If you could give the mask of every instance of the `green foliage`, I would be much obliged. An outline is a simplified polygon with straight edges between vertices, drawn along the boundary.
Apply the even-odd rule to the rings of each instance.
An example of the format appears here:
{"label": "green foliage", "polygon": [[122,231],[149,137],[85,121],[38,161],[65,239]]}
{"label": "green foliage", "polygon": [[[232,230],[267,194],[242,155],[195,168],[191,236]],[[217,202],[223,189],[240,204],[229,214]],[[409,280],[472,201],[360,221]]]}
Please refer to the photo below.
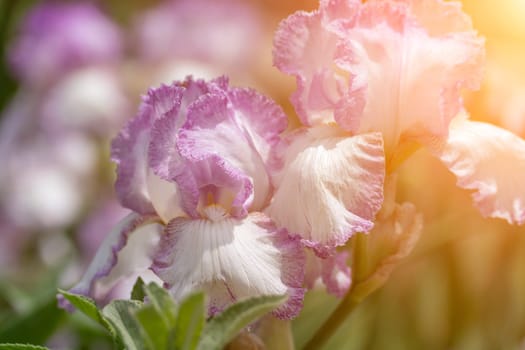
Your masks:
{"label": "green foliage", "polygon": [[0,344],[0,350],[49,350],[48,348],[41,346],[29,344]]}
{"label": "green foliage", "polygon": [[132,290],[131,294],[131,298],[132,300],[143,301],[145,296],[144,288],[145,284],[141,277],[138,277],[138,278]]}
{"label": "green foliage", "polygon": [[85,315],[99,323],[104,325],[104,318],[99,311],[94,301],[82,295],[73,294],[63,290],[59,289],[59,293],[68,301],[80,311]]}
{"label": "green foliage", "polygon": [[177,306],[172,298],[166,290],[159,286],[153,283],[144,286],[144,292],[147,297],[149,302],[154,308],[162,319],[164,323],[168,329],[172,329],[175,325],[176,322]]}
{"label": "green foliage", "polygon": [[182,302],[179,309],[177,321],[174,332],[174,348],[181,350],[188,350],[195,349],[197,345],[205,323],[205,299],[203,293],[191,295]]}
{"label": "green foliage", "polygon": [[117,332],[117,343],[123,345],[126,349],[133,350],[152,349],[153,345],[149,342],[149,338],[147,338],[144,330],[138,320],[134,317],[134,313],[142,307],[142,303],[131,300],[115,300],[104,308],[102,311],[102,315],[108,320]]}
{"label": "green foliage", "polygon": [[87,297],[82,295],[73,294],[59,289],[59,293],[68,301],[81,312],[108,330],[113,338],[116,339],[117,335],[115,328],[101,312],[96,305],[94,301]]}
{"label": "green foliage", "polygon": [[245,300],[231,306],[220,314],[206,322],[206,301],[203,293],[197,293],[190,295],[178,305],[166,290],[153,283],[146,285],[142,280],[138,280],[134,288],[133,296],[135,300],[115,300],[101,310],[95,304],[91,299],[63,291],[59,291],[66,299],[80,311],[106,328],[112,335],[118,347],[133,350],[164,350],[171,349],[182,350],[221,349],[245,327],[281,304],[286,300],[286,296],[267,296]]}
{"label": "green foliage", "polygon": [[65,315],[64,311],[56,307],[56,297],[53,295],[35,302],[28,310],[21,314],[12,316],[8,323],[0,329],[0,343],[24,343],[43,344],[58,326]]}
{"label": "green foliage", "polygon": [[169,337],[170,329],[166,325],[155,308],[150,305],[146,305],[135,312],[135,316],[139,323],[142,327],[144,331],[143,336],[147,338],[147,342],[155,349],[168,349]]}
{"label": "green foliage", "polygon": [[201,340],[197,349],[202,350],[221,349],[241,330],[265,314],[279,306],[286,300],[286,296],[264,296],[262,297],[249,299],[233,305],[228,308],[216,317],[210,320],[205,326]]}

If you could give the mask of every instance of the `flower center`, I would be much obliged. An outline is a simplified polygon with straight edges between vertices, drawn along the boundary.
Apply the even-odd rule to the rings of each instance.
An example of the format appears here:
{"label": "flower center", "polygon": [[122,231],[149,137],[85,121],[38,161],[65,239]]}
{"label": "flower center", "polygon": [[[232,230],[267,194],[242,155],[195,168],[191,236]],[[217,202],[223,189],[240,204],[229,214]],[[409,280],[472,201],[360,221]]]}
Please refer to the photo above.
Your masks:
{"label": "flower center", "polygon": [[221,206],[216,204],[212,204],[203,208],[202,212],[204,217],[214,222],[220,221],[227,217],[227,211]]}

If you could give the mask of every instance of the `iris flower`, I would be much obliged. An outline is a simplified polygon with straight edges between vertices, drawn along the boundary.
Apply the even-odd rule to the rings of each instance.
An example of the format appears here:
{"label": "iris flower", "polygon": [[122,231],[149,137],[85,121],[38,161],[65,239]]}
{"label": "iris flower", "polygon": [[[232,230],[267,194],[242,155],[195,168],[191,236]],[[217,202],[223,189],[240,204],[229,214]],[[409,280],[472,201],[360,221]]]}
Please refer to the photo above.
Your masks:
{"label": "iris flower", "polygon": [[229,87],[226,77],[207,82],[189,78],[184,81],[150,90],[145,97],[138,113],[117,136],[112,145],[112,157],[118,163],[116,190],[122,205],[135,211],[124,219],[106,239],[83,278],[71,291],[102,299],[105,292],[124,279],[134,281],[140,274],[156,272],[152,279],[160,278],[177,301],[198,288],[208,293],[210,314],[237,300],[260,295],[289,294],[288,302],[273,312],[277,317],[286,318],[294,317],[301,308],[303,299],[304,253],[298,239],[288,235],[286,230],[277,228],[262,211],[267,205],[273,191],[270,175],[282,166],[276,150],[281,142],[279,135],[287,126],[287,120],[281,109],[270,100],[252,90]]}
{"label": "iris flower", "polygon": [[[281,22],[274,40],[274,63],[281,71],[296,77],[297,89],[292,98],[292,102],[304,126],[288,136],[283,169],[276,177],[277,190],[267,213],[278,225],[302,236],[304,242],[315,249],[319,256],[327,256],[334,247],[345,244],[354,233],[371,231],[377,213],[383,204],[385,176],[392,174],[400,163],[421,146],[425,146],[457,176],[459,186],[473,191],[474,202],[484,216],[504,218],[510,223],[522,224],[525,220],[524,203],[525,189],[520,179],[525,170],[525,142],[509,132],[491,125],[468,120],[461,98],[462,89],[477,89],[481,80],[484,57],[484,42],[473,29],[469,17],[462,12],[459,3],[437,0],[360,1],[356,0],[322,0],[318,10],[311,12],[299,11]],[[289,206],[289,198],[301,198],[297,205]]]}

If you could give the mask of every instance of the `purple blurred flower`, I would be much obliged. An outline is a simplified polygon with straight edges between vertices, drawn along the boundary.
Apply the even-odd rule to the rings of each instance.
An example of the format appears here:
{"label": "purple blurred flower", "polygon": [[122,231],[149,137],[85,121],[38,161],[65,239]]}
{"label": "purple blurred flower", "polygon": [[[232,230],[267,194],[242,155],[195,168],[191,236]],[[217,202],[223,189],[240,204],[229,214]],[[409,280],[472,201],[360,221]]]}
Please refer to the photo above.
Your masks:
{"label": "purple blurred flower", "polygon": [[103,64],[114,61],[120,57],[121,49],[121,38],[118,28],[93,5],[88,3],[44,3],[34,7],[24,20],[18,36],[10,50],[9,59],[16,74],[25,84],[36,87],[44,86],[73,69],[81,67],[87,64]]}
{"label": "purple blurred flower", "polygon": [[1,196],[0,207],[3,213],[16,228],[33,231],[41,231],[61,229],[70,225],[78,218],[84,201],[92,186],[91,179],[96,162],[96,150],[93,141],[81,134],[68,134],[53,138],[39,131],[38,120],[33,120],[38,114],[38,99],[33,95],[21,92],[14,100],[4,115],[0,127],[0,159],[4,167],[0,175],[0,192]]}
{"label": "purple blurred flower", "polygon": [[178,79],[182,79],[189,74],[201,78],[209,79],[221,74],[236,75],[246,73],[256,60],[259,54],[258,50],[262,41],[262,25],[260,16],[255,9],[245,2],[233,0],[211,1],[207,0],[184,0],[174,1],[167,1],[143,14],[136,21],[136,41],[138,38],[138,55],[141,60],[159,70],[155,75],[153,83],[168,82]]}

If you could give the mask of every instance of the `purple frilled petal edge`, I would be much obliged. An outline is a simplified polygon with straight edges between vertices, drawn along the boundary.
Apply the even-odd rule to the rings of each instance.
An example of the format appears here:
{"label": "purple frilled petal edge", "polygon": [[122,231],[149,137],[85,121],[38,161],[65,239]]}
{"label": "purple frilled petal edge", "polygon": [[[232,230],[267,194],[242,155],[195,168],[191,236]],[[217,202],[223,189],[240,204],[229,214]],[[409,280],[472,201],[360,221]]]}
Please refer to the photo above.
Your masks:
{"label": "purple frilled petal edge", "polygon": [[150,89],[144,97],[138,113],[135,118],[131,119],[112,142],[111,151],[111,158],[117,165],[117,178],[115,187],[119,200],[123,206],[144,215],[156,213],[148,195],[147,186],[147,179],[149,171],[149,146],[152,137],[157,137],[156,133],[152,133],[152,127],[155,121],[162,120],[168,115],[178,114],[184,89],[179,86],[170,86],[162,85],[158,88]]}
{"label": "purple frilled petal edge", "polygon": [[282,109],[271,100],[251,89],[233,88],[228,86],[228,80],[223,77],[208,82],[188,79],[180,85],[186,89],[183,94],[181,108],[177,115],[168,113],[153,123],[151,141],[149,149],[149,163],[155,174],[168,181],[176,181],[182,193],[182,205],[189,216],[198,217],[197,208],[202,189],[208,185],[218,190],[227,189],[234,193],[233,203],[234,215],[240,217],[246,215],[255,198],[256,206],[255,210],[260,209],[269,191],[269,173],[277,170],[282,165],[276,149],[280,141],[280,134],[287,126],[287,119]]}
{"label": "purple frilled petal edge", "polygon": [[[148,224],[159,223],[160,219],[156,216],[142,216],[135,213],[131,213],[123,219],[118,224],[105,239],[87,270],[79,282],[69,290],[70,293],[93,297],[94,287],[96,282],[106,276],[108,276],[113,268],[117,263],[117,254],[125,247],[129,237],[132,233],[140,227]],[[59,306],[69,311],[73,311],[73,307],[60,293],[57,296]]]}

